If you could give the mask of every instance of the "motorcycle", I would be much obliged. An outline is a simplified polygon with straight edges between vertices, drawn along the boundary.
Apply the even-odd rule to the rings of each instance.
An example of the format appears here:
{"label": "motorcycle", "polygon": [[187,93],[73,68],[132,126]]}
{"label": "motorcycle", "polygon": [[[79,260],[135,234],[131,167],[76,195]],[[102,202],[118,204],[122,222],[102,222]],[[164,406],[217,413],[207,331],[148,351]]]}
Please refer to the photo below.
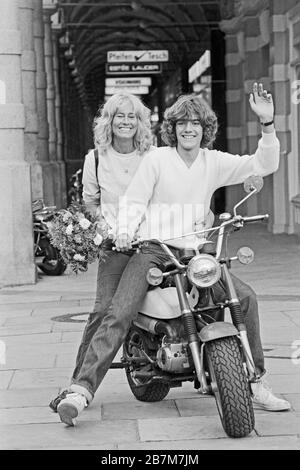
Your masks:
{"label": "motorcycle", "polygon": [[[151,268],[147,275],[149,289],[135,321],[132,324],[123,345],[123,354],[120,363],[112,364],[112,368],[121,367],[125,369],[127,380],[133,394],[139,401],[150,402],[161,401],[166,397],[171,387],[180,387],[184,381],[194,382],[194,387],[204,394],[214,395],[222,426],[229,437],[237,438],[244,437],[251,433],[255,425],[250,383],[258,380],[248,340],[240,303],[231,278],[230,269],[232,261],[237,260],[247,265],[254,259],[254,253],[250,248],[244,247],[239,249],[236,256],[230,257],[227,252],[227,243],[224,255],[222,254],[224,235],[240,229],[246,224],[267,219],[268,214],[247,217],[237,214],[238,207],[261,189],[263,182],[259,176],[245,182],[244,187],[248,194],[233,208],[233,215],[226,213],[220,214],[220,226],[192,233],[202,235],[208,235],[197,249],[172,251],[165,240],[150,240],[160,245],[170,259],[161,269]],[[214,285],[220,281],[225,285],[227,295],[225,302],[216,302],[214,295]],[[226,308],[229,310],[231,321],[224,321]],[[135,247],[139,247],[148,240],[140,240],[134,243]],[[209,238],[217,233],[216,246]]]}
{"label": "motorcycle", "polygon": [[80,174],[81,176],[82,170],[83,169],[79,169],[72,175],[69,181],[71,186],[69,192],[68,190],[68,195],[70,203],[76,202],[77,203],[81,204],[82,202],[82,184]]}
{"label": "motorcycle", "polygon": [[55,214],[56,206],[45,206],[42,200],[40,199],[32,202],[33,225],[34,235],[34,252],[36,265],[41,269],[41,271],[50,276],[54,276],[63,274],[67,267],[60,255],[59,250],[52,245],[49,237],[47,223],[52,219]]}

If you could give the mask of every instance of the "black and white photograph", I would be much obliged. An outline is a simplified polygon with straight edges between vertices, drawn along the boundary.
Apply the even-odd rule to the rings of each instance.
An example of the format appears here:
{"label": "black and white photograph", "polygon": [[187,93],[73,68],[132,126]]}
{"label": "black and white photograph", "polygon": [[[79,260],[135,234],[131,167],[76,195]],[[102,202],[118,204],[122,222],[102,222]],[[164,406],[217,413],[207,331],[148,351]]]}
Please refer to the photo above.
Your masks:
{"label": "black and white photograph", "polygon": [[184,467],[200,467],[205,451],[300,450],[300,0],[0,0],[0,446],[0,450],[64,450],[77,459],[73,451],[90,451],[90,462],[132,468],[169,464]]}

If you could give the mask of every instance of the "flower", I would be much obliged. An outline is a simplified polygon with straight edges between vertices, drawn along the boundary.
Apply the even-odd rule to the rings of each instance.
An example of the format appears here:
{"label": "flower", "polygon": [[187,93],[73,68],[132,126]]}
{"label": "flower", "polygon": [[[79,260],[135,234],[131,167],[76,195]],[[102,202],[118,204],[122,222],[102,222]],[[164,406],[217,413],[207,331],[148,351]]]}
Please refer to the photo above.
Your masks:
{"label": "flower", "polygon": [[103,242],[108,236],[108,225],[101,220],[101,228],[99,225],[99,217],[91,215],[84,204],[73,203],[68,208],[57,211],[54,217],[48,225],[49,234],[52,245],[58,249],[63,260],[76,274],[80,271],[86,271],[89,264],[93,262],[98,258],[104,258],[105,254],[101,246]]}
{"label": "flower", "polygon": [[73,225],[71,224],[69,224],[66,229],[65,232],[67,235],[71,235],[73,231]]}
{"label": "flower", "polygon": [[84,230],[88,229],[91,223],[90,221],[85,218],[81,218],[80,222],[79,220],[79,224]]}
{"label": "flower", "polygon": [[102,241],[103,241],[103,237],[98,233],[97,233],[94,239],[93,240],[93,241],[97,246],[101,245]]}
{"label": "flower", "polygon": [[85,257],[79,254],[75,254],[73,258],[74,260],[79,261],[85,261]]}

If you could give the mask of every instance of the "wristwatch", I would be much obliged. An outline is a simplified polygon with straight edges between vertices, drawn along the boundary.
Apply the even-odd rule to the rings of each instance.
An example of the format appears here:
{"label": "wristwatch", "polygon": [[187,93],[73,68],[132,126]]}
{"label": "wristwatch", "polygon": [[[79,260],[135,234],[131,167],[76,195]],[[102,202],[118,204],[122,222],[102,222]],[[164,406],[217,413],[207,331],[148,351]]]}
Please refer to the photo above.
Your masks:
{"label": "wristwatch", "polygon": [[268,122],[263,123],[265,122],[260,122],[262,126],[266,127],[267,126],[274,124],[274,120],[272,120]]}

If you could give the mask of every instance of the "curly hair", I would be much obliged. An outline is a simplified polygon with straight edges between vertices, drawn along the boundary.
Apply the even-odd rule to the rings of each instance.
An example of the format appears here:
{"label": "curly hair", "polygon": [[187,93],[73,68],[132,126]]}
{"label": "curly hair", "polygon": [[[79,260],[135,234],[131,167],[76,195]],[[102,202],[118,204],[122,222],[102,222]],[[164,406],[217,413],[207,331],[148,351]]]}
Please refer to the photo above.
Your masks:
{"label": "curly hair", "polygon": [[152,143],[152,139],[150,119],[150,110],[143,104],[141,100],[134,95],[125,92],[115,94],[108,99],[106,103],[99,108],[97,115],[94,120],[93,128],[94,136],[94,143],[96,147],[98,147],[100,152],[105,153],[112,142],[112,121],[118,109],[123,102],[128,102],[132,104],[134,112],[137,118],[137,131],[133,139],[133,143],[139,154],[142,154],[148,150]]}
{"label": "curly hair", "polygon": [[161,135],[164,142],[168,145],[174,148],[177,144],[177,140],[175,127],[177,120],[186,119],[199,119],[203,130],[203,135],[200,147],[210,147],[215,140],[218,128],[217,116],[211,109],[206,101],[197,95],[190,94],[180,96],[176,102],[169,108],[167,108],[164,114],[164,120],[161,129]]}

